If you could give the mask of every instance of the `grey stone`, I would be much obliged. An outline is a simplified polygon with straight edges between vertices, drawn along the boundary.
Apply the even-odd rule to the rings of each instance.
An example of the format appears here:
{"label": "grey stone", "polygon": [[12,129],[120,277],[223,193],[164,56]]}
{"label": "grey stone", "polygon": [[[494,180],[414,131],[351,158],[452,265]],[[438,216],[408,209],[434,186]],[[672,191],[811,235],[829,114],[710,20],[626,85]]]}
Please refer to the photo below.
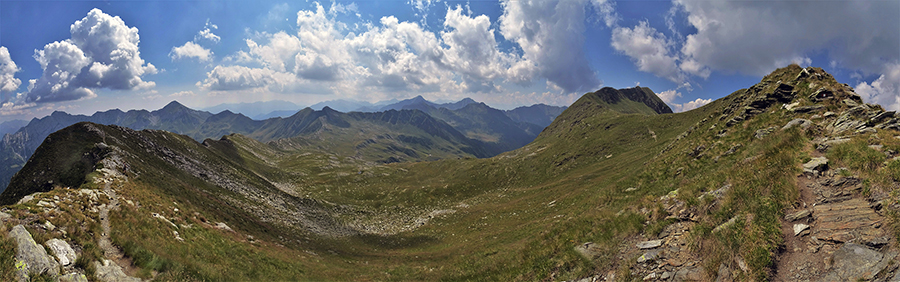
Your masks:
{"label": "grey stone", "polygon": [[9,214],[4,212],[0,212],[0,222],[2,222],[12,218],[13,217]]}
{"label": "grey stone", "polygon": [[803,164],[803,168],[804,172],[808,172],[813,173],[821,172],[827,170],[828,166],[828,159],[824,157],[817,157],[811,159],[808,163]]}
{"label": "grey stone", "polygon": [[822,105],[812,105],[810,106],[805,106],[788,109],[795,113],[804,113],[815,112],[820,111],[826,107]]}
{"label": "grey stone", "polygon": [[796,126],[798,126],[803,129],[807,129],[808,128],[813,124],[811,120],[799,118],[789,121],[786,125],[781,128],[781,130],[786,130]]}
{"label": "grey stone", "polygon": [[94,264],[96,269],[95,276],[99,281],[108,282],[141,282],[141,279],[133,277],[127,276],[121,268],[121,267],[109,260],[104,259],[102,263],[94,261]]}
{"label": "grey stone", "polygon": [[723,262],[722,265],[721,263],[717,272],[716,282],[722,282],[733,281],[733,277],[732,276],[731,271]]}
{"label": "grey stone", "polygon": [[706,198],[711,197],[715,199],[721,199],[727,192],[731,190],[731,184],[727,184],[723,186],[716,190],[703,193],[703,194],[697,198],[701,200]]}
{"label": "grey stone", "polygon": [[674,278],[674,281],[703,281],[702,268],[695,266],[688,266],[677,271]]}
{"label": "grey stone", "polygon": [[67,242],[59,239],[54,238],[47,241],[45,244],[51,251],[57,259],[62,266],[67,266],[75,262],[77,258],[77,256],[75,252]]}
{"label": "grey stone", "polygon": [[857,134],[877,133],[877,129],[869,127],[865,127],[860,129],[855,132]]}
{"label": "grey stone", "polygon": [[758,139],[762,139],[769,134],[777,129],[777,127],[770,127],[768,128],[760,129],[756,131],[754,136]]}
{"label": "grey stone", "polygon": [[803,209],[805,210],[800,210],[796,212],[788,214],[785,216],[785,220],[789,222],[791,222],[795,221],[799,219],[805,218],[811,215],[812,214],[812,210],[808,209]]}
{"label": "grey stone", "polygon": [[658,239],[656,240],[652,240],[640,242],[635,245],[640,249],[649,249],[656,248],[662,245],[663,239]]}
{"label": "grey stone", "polygon": [[601,251],[599,249],[594,243],[590,242],[585,242],[587,243],[580,244],[575,246],[574,248],[576,252],[577,252],[586,258],[590,259],[594,259],[596,256],[600,255]]}
{"label": "grey stone", "polygon": [[868,248],[863,245],[851,243],[846,243],[833,253],[833,259],[834,263],[831,271],[826,274],[823,281],[846,281],[862,279],[869,280],[886,267],[887,263],[881,263],[884,258],[884,255]]}
{"label": "grey stone", "polygon": [[58,282],[87,282],[89,281],[85,275],[81,273],[68,273],[70,274],[63,275],[58,278]]}
{"label": "grey stone", "polygon": [[21,275],[20,276],[29,277],[39,275],[43,273],[47,273],[51,276],[57,276],[59,273],[59,267],[55,260],[48,255],[45,249],[37,244],[29,232],[21,225],[15,225],[9,232],[9,236],[15,240],[17,245],[17,255],[16,253],[17,264],[24,263],[24,269],[17,268]]}
{"label": "grey stone", "polygon": [[666,271],[665,273],[664,271],[660,277],[662,280],[666,280],[674,276],[674,273],[672,272]]}
{"label": "grey stone", "polygon": [[643,263],[645,262],[654,260],[658,258],[661,251],[662,250],[652,250],[645,253],[637,259],[638,264],[639,263]]}
{"label": "grey stone", "polygon": [[723,230],[735,224],[737,219],[737,216],[736,216],[734,217],[733,217],[726,222],[714,228],[712,232],[715,233],[721,232]]}

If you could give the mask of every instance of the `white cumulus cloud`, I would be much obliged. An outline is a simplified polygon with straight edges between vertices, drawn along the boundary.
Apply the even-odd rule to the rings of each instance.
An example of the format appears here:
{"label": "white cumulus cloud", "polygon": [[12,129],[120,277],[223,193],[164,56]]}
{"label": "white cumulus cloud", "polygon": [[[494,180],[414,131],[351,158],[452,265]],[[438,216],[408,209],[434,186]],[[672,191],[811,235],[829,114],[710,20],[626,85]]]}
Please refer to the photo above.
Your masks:
{"label": "white cumulus cloud", "polygon": [[141,59],[138,45],[140,41],[137,28],[127,26],[121,18],[108,15],[97,9],[93,9],[85,17],[70,26],[71,38],[47,44],[42,50],[36,50],[34,57],[42,67],[43,73],[40,78],[31,80],[28,89],[19,103],[39,103],[64,101],[96,97],[92,89],[106,88],[118,90],[128,90],[153,87],[155,83],[142,80],[144,74],[154,74],[158,71],[153,65]]}
{"label": "white cumulus cloud", "polygon": [[173,60],[185,58],[196,58],[202,62],[209,62],[212,58],[212,53],[210,50],[203,47],[193,42],[187,42],[181,46],[173,47],[169,55]]}
{"label": "white cumulus cloud", "polygon": [[900,1],[825,1],[819,2],[789,1],[679,1],[675,3],[684,9],[688,23],[698,32],[687,35],[685,43],[681,50],[686,61],[692,61],[691,69],[701,69],[705,67],[718,70],[735,71],[746,74],[763,75],[792,61],[811,62],[805,54],[825,50],[830,58],[839,61],[845,66],[871,72],[882,69],[886,63],[897,62],[900,48],[900,22],[891,19],[900,18]]}
{"label": "white cumulus cloud", "polygon": [[551,83],[567,92],[584,92],[596,89],[602,83],[586,61],[584,49],[585,11],[585,1],[501,1],[503,12],[500,18],[500,32],[506,39],[517,43],[522,50],[524,59],[528,63],[517,64],[515,72],[522,74],[535,74],[547,79]]}
{"label": "white cumulus cloud", "polygon": [[14,77],[15,73],[19,72],[20,69],[13,60],[12,60],[8,50],[5,46],[0,46],[0,91],[5,92],[12,92],[19,88],[21,84],[21,80]]}
{"label": "white cumulus cloud", "polygon": [[640,24],[632,28],[624,27],[617,27],[613,30],[612,35],[611,44],[616,50],[625,54],[631,58],[640,71],[648,72],[660,77],[663,77],[675,82],[679,83],[684,81],[684,76],[679,70],[677,64],[678,57],[669,50],[674,44],[668,40],[666,36],[649,26],[648,21],[642,21]]}
{"label": "white cumulus cloud", "polygon": [[222,38],[212,32],[213,29],[218,29],[217,25],[213,24],[207,19],[204,29],[199,32],[195,38],[195,41],[206,40],[214,43],[218,43]]}
{"label": "white cumulus cloud", "polygon": [[674,103],[675,99],[682,97],[681,93],[674,89],[670,90],[666,90],[656,94],[663,101],[670,106],[673,112],[682,112],[691,110],[695,109],[712,102],[712,99],[706,99],[698,98],[692,101],[687,102],[683,103]]}
{"label": "white cumulus cloud", "polygon": [[866,102],[879,104],[890,110],[900,111],[900,64],[894,64],[887,67],[879,77],[870,83],[864,82],[860,82],[855,88],[855,92],[861,96]]}
{"label": "white cumulus cloud", "polygon": [[264,68],[252,68],[241,66],[217,66],[211,71],[207,73],[207,78],[203,81],[198,83],[199,86],[212,90],[235,90],[257,88],[272,85],[286,85],[293,82],[293,75],[274,71]]}

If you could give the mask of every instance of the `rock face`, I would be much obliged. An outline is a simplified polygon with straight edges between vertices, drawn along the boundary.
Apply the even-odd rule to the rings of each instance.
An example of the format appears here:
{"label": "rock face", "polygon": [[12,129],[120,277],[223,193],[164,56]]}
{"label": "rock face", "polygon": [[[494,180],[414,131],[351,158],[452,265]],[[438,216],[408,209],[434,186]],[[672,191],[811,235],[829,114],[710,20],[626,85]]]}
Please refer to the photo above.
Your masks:
{"label": "rock face", "polygon": [[[59,275],[59,267],[55,260],[46,253],[45,249],[36,243],[29,232],[21,225],[16,225],[10,230],[9,235],[16,241],[17,247],[17,252],[16,257],[18,276],[26,280],[30,277],[36,276],[45,273],[54,277]],[[21,268],[18,267],[21,264],[25,265]]]}

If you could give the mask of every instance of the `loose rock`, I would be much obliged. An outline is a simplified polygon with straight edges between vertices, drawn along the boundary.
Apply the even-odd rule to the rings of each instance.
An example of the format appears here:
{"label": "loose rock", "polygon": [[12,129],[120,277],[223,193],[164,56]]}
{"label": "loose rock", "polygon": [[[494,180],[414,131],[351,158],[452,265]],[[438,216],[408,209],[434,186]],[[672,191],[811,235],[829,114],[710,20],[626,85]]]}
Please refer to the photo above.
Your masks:
{"label": "loose rock", "polygon": [[54,238],[47,241],[45,244],[51,251],[57,259],[62,266],[67,266],[75,262],[77,258],[77,256],[75,252],[68,243],[62,240]]}
{"label": "loose rock", "polygon": [[639,249],[649,249],[656,248],[662,245],[663,240],[661,239],[657,239],[659,240],[653,240],[645,241],[641,242],[636,245]]}

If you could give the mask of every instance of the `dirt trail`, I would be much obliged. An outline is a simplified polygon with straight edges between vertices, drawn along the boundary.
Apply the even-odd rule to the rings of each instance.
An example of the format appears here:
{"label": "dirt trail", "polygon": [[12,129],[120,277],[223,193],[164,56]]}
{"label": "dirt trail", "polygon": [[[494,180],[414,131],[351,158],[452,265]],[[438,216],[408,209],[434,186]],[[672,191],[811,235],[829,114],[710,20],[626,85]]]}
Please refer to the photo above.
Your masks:
{"label": "dirt trail", "polygon": [[110,237],[111,227],[109,217],[109,212],[112,210],[117,210],[119,203],[118,197],[114,189],[112,189],[111,184],[108,182],[104,184],[103,192],[109,197],[110,201],[108,204],[99,206],[99,215],[101,222],[102,233],[98,240],[99,247],[103,250],[104,257],[112,261],[121,267],[124,272],[129,276],[133,276],[137,273],[137,269],[133,266],[131,258],[127,257],[119,248],[112,244]]}
{"label": "dirt trail", "polygon": [[[834,266],[837,259],[835,252],[847,243],[854,243],[864,245],[873,250],[888,254],[893,239],[888,231],[881,228],[886,222],[886,218],[882,215],[877,202],[864,196],[862,192],[863,182],[857,177],[833,168],[825,168],[820,171],[812,173],[806,172],[798,176],[796,183],[800,196],[796,207],[786,211],[782,221],[783,247],[777,257],[773,281],[824,281],[846,272],[855,270]],[[823,157],[822,153],[818,151],[811,151],[812,157]],[[886,269],[889,273],[897,265],[891,265]]]}

